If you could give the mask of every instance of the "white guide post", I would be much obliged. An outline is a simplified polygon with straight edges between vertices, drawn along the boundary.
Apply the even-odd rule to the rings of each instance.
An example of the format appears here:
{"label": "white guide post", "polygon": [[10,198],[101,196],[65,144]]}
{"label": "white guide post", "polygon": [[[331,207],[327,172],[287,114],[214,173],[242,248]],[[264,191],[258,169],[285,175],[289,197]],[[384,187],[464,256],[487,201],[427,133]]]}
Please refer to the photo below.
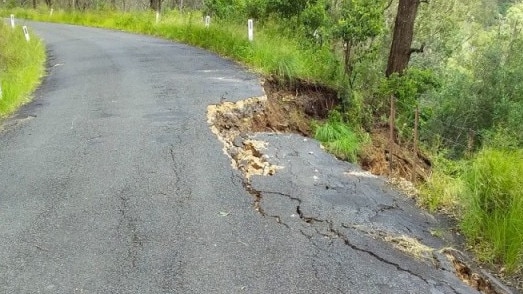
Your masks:
{"label": "white guide post", "polygon": [[15,18],[14,14],[12,14],[10,15],[10,19],[11,27],[14,28],[15,28]]}
{"label": "white guide post", "polygon": [[25,37],[26,41],[29,42],[30,40],[29,32],[28,31],[27,26],[23,26],[23,28],[22,26]]}
{"label": "white guide post", "polygon": [[158,24],[160,21],[160,13],[158,10],[156,13],[156,23]]}
{"label": "white guide post", "polygon": [[48,15],[52,16],[54,11],[55,10],[51,8],[50,10],[50,14]]}
{"label": "white guide post", "polygon": [[254,26],[253,19],[248,19],[248,37],[249,41],[253,41],[254,39]]}
{"label": "white guide post", "polygon": [[205,18],[204,23],[205,23],[205,27],[208,28],[210,25],[211,17],[207,15]]}

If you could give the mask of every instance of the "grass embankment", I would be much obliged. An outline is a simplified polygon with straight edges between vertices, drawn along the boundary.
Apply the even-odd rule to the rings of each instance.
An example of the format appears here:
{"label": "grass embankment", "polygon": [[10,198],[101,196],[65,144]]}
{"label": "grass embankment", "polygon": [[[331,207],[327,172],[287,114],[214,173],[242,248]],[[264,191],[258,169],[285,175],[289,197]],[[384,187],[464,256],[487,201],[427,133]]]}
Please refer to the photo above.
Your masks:
{"label": "grass embankment", "polygon": [[29,96],[36,87],[44,73],[45,49],[42,43],[33,34],[29,42],[26,41],[21,27],[17,25],[14,29],[0,21],[0,80],[2,92],[0,99],[0,116],[4,116],[14,111],[21,105],[29,101]]}
{"label": "grass embankment", "polygon": [[291,80],[297,78],[314,83],[320,83],[326,85],[334,85],[336,76],[332,69],[337,68],[338,58],[326,47],[315,47],[300,42],[300,40],[287,37],[281,32],[281,28],[271,21],[255,24],[254,42],[249,42],[247,35],[247,24],[221,20],[211,20],[210,26],[206,28],[203,21],[203,16],[201,12],[194,11],[181,13],[177,10],[167,11],[161,15],[161,21],[157,24],[155,13],[151,11],[126,13],[111,11],[103,11],[75,12],[55,11],[51,16],[48,10],[35,10],[16,9],[0,12],[4,17],[13,12],[17,17],[43,21],[65,23],[114,29],[157,36],[178,41],[207,49],[240,62],[261,73]]}
{"label": "grass embankment", "polygon": [[523,182],[520,177],[523,173],[523,149],[510,149],[485,147],[472,158],[458,162],[445,160],[440,158],[435,161],[434,173],[422,189],[421,201],[431,209],[443,209],[449,211],[460,219],[460,228],[467,238],[470,247],[482,262],[502,265],[507,273],[522,273],[523,267]]}
{"label": "grass embankment", "polygon": [[[89,12],[84,13],[57,11],[50,17],[48,9],[28,10],[0,11],[4,16],[14,12],[18,17],[44,21],[59,22],[115,29],[164,37],[208,49],[241,62],[261,73],[276,76],[283,79],[298,79],[334,87],[339,76],[340,61],[338,57],[325,47],[316,47],[312,46],[281,32],[283,28],[276,23],[269,21],[255,25],[255,41],[250,43],[247,39],[246,24],[227,21],[213,20],[209,28],[205,28],[201,13],[170,11],[163,14],[160,22],[156,23],[154,12],[143,12],[123,13],[111,11]],[[453,212],[461,221],[461,229],[467,236],[470,244],[482,261],[503,264],[508,272],[515,272],[521,269],[523,250],[523,188],[520,176],[523,172],[523,152],[515,150],[510,151],[491,148],[486,148],[470,159],[461,161],[451,161],[435,157],[433,174],[422,190],[420,201],[432,210],[444,208]],[[333,114],[325,124],[316,126],[316,137],[325,144],[327,148],[340,157],[354,161],[364,138],[347,127],[337,115]]]}

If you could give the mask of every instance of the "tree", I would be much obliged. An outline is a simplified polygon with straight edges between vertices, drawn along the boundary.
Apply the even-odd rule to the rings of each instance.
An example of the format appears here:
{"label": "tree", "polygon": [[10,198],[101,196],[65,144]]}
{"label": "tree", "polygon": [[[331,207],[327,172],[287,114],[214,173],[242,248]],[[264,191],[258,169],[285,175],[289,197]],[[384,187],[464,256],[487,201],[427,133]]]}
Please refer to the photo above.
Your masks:
{"label": "tree", "polygon": [[158,11],[158,13],[161,9],[161,0],[150,0],[150,9],[155,10],[153,11]]}
{"label": "tree", "polygon": [[383,15],[383,1],[369,0],[345,0],[341,5],[337,22],[333,28],[333,36],[343,41],[344,51],[344,72],[349,78],[349,80],[352,84],[353,74],[354,58],[353,54],[357,47],[361,46],[365,47],[363,51],[367,51],[369,46],[368,41],[376,37],[382,32],[384,24]]}
{"label": "tree", "polygon": [[412,53],[417,52],[423,52],[423,46],[418,49],[413,49],[411,48],[414,32],[414,26],[417,13],[418,7],[422,0],[399,0],[398,9],[395,21],[393,38],[387,65],[386,74],[387,77],[394,73],[402,73],[407,67]]}

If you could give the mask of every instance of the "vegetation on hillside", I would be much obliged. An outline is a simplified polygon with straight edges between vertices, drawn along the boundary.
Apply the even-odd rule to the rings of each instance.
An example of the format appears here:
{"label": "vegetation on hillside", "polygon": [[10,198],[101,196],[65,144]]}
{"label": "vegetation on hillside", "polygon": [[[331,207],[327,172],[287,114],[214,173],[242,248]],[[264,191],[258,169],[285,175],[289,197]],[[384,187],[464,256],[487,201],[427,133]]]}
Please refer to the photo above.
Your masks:
{"label": "vegetation on hillside", "polygon": [[[523,263],[523,191],[520,178],[523,158],[523,2],[507,0],[420,1],[408,0],[220,0],[164,2],[153,0],[145,5],[126,0],[106,2],[102,0],[53,1],[25,3],[39,8],[35,10],[18,9],[21,3],[12,0],[6,4],[5,14],[13,12],[20,17],[114,28],[167,37],[203,47],[238,60],[288,84],[298,80],[334,87],[338,92],[340,106],[325,124],[316,127],[316,136],[339,156],[353,159],[358,153],[364,133],[387,124],[391,110],[391,101],[395,103],[395,141],[408,149],[419,139],[419,148],[432,157],[433,168],[422,189],[420,201],[432,209],[454,212],[461,220],[461,229],[467,235],[469,243],[483,261],[503,264],[508,272],[519,272]],[[246,18],[255,19],[255,41],[247,41]],[[407,27],[397,32],[397,20],[409,19]],[[211,27],[205,28],[202,20],[205,15],[212,16]],[[155,13],[148,8],[161,11],[161,20],[156,24]],[[50,15],[50,6],[56,10]]]}

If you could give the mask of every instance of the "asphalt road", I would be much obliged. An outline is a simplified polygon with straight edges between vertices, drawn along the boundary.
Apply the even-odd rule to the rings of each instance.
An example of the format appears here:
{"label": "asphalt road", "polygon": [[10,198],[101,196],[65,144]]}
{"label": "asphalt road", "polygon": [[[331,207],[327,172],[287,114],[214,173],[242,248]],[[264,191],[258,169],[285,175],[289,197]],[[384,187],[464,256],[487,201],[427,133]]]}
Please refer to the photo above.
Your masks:
{"label": "asphalt road", "polygon": [[252,184],[260,193],[264,216],[253,208],[254,197],[244,189],[242,175],[231,167],[230,160],[222,151],[222,146],[206,123],[206,107],[225,99],[235,101],[264,94],[257,77],[232,63],[200,49],[157,39],[118,32],[64,25],[30,23],[48,45],[49,71],[33,102],[2,123],[0,135],[0,293],[477,293],[456,278],[451,266],[442,259],[418,259],[394,247],[394,238],[410,236],[436,249],[448,245],[429,233],[440,225],[431,216],[416,209],[408,199],[393,191],[381,180],[362,173],[354,166],[336,160],[322,151],[316,142],[293,135],[258,135],[258,139],[269,142],[267,156],[284,168],[272,177],[253,177]]}

